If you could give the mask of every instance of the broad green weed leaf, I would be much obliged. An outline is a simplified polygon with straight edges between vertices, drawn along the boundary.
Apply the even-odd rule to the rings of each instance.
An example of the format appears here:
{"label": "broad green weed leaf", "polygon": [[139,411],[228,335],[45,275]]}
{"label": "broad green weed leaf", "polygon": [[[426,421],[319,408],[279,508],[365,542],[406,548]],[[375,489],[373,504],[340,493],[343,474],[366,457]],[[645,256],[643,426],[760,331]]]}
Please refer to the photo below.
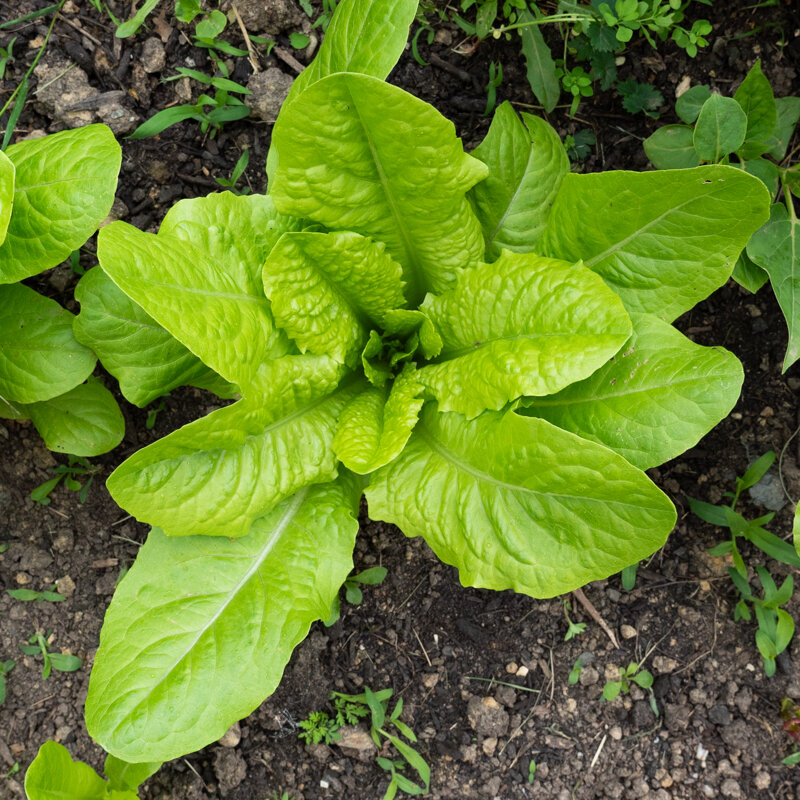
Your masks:
{"label": "broad green weed leaf", "polygon": [[754,231],[768,218],[768,192],[761,182],[733,167],[707,166],[689,170],[645,172],[613,172],[565,176],[539,246],[540,254],[575,262],[579,260],[600,275],[622,299],[629,311],[653,313],[670,322],[722,285],[731,274],[737,257]]}
{"label": "broad green weed leaf", "polygon": [[23,419],[29,419],[25,412],[25,408],[24,404],[12,403],[0,396],[0,418],[16,420]]}
{"label": "broad green weed leaf", "polygon": [[48,741],[41,746],[36,757],[29,767],[25,777],[25,791],[29,800],[102,800],[106,797],[106,782],[101,779],[91,767],[81,761],[73,761],[67,749],[56,742]]}
{"label": "broad green weed leaf", "polygon": [[179,386],[191,385],[207,389],[224,397],[231,397],[236,388],[212,371],[123,292],[114,283],[99,267],[86,272],[75,288],[75,296],[81,305],[81,309],[73,324],[75,335],[80,342],[96,352],[103,365],[119,382],[121,392],[130,403],[143,407]]}
{"label": "broad green weed leaf", "polygon": [[773,203],[777,197],[779,186],[779,174],[777,165],[771,161],[763,158],[755,158],[741,163],[746,172],[760,179],[768,189]]}
{"label": "broad green weed leaf", "polygon": [[276,322],[294,340],[301,351],[330,356],[341,363],[356,367],[370,330],[377,325],[385,311],[404,305],[402,267],[385,252],[385,246],[352,232],[330,233],[290,233],[281,238],[264,264],[263,273],[264,290],[271,303]]}
{"label": "broad green weed leaf", "polygon": [[521,122],[509,102],[505,102],[496,111],[487,136],[471,154],[489,166],[489,176],[472,188],[470,195],[484,231],[487,261],[493,261],[499,256],[501,248],[523,252],[531,251],[540,236],[563,176],[569,172],[569,161],[560,139],[554,129],[541,118],[523,113]]}
{"label": "broad green weed leaf", "polygon": [[[526,62],[527,79],[535,96],[542,104],[546,112],[550,113],[555,107],[560,96],[561,89],[556,73],[556,68],[550,50],[545,41],[539,26],[535,25],[530,25],[518,29],[521,41],[521,49]],[[533,18],[532,14],[525,8],[518,12],[518,21],[523,22],[531,22]]]}
{"label": "broad green weed leaf", "polygon": [[106,217],[113,203],[121,161],[121,150],[109,128],[103,125],[91,125],[12,145],[5,152],[16,168],[16,176],[13,211],[5,240],[0,247],[0,283],[13,283],[57,265],[83,244]]}
{"label": "broad green weed leaf", "polygon": [[695,150],[700,159],[714,164],[739,149],[744,141],[747,129],[747,116],[736,100],[714,93],[703,105],[695,126],[693,141]]}
{"label": "broad green weed leaf", "polygon": [[272,132],[281,157],[271,193],[277,208],[284,213],[313,220],[333,229],[350,230],[386,243],[388,253],[403,265],[407,299],[418,303],[426,291],[442,291],[452,284],[459,270],[482,258],[483,239],[478,221],[465,197],[467,190],[488,174],[485,165],[465,153],[452,124],[431,106],[396,87],[363,75],[337,73],[310,86],[282,113]]}
{"label": "broad green weed leaf", "polygon": [[134,791],[146,780],[158,771],[161,766],[161,762],[130,763],[122,760],[113,755],[109,754],[105,760],[103,772],[108,779],[111,789],[117,791]]}
{"label": "broad green weed leaf", "polygon": [[0,246],[4,240],[12,211],[14,197],[15,167],[6,154],[0,151]]}
{"label": "broad green weed leaf", "polygon": [[332,443],[339,414],[360,386],[346,381],[337,389],[342,369],[328,357],[290,356],[267,363],[259,375],[260,386],[248,397],[187,425],[134,454],[112,473],[106,484],[115,500],[137,519],[161,527],[168,536],[198,535],[244,537],[254,520],[270,510],[277,503],[308,484],[329,481],[337,476],[337,464]]}
{"label": "broad green weed leaf", "polygon": [[767,153],[776,160],[781,161],[785,158],[789,142],[800,117],[800,97],[785,97],[775,99],[777,113],[775,129],[770,140],[771,149]]}
{"label": "broad green weed leaf", "polygon": [[250,385],[260,364],[268,359],[284,355],[288,350],[288,341],[276,329],[268,301],[253,279],[243,286],[220,263],[193,244],[172,234],[145,234],[123,222],[115,222],[101,230],[98,239],[98,256],[101,266],[119,288],[206,364],[227,380],[241,386],[243,391]]}
{"label": "broad green weed leaf", "polygon": [[689,125],[693,124],[698,118],[701,108],[711,95],[710,88],[706,85],[697,85],[690,88],[677,99],[675,107],[676,112],[680,119]]}
{"label": "broad green weed leaf", "polygon": [[734,100],[739,103],[747,118],[745,141],[739,153],[743,159],[755,159],[769,149],[769,141],[774,132],[777,118],[777,109],[771,86],[768,79],[763,75],[760,59],[752,67],[734,95]]}
{"label": "broad green weed leaf", "polygon": [[747,246],[747,254],[755,263],[769,274],[771,284],[788,326],[789,338],[783,366],[784,374],[800,357],[800,224],[795,217],[791,217],[783,204],[774,204],[771,209],[769,221],[754,233]]}
{"label": "broad green weed leaf", "polygon": [[238,287],[253,297],[263,294],[261,275],[262,265],[276,243],[284,233],[300,229],[302,221],[278,213],[270,197],[258,194],[241,196],[225,191],[198,198],[179,201],[166,215],[159,229],[159,235],[173,235],[199,248],[209,260],[216,263]]}
{"label": "broad green weed leaf", "polygon": [[352,568],[352,554],[357,528],[358,491],[341,479],[335,483],[306,487],[254,522],[247,536],[237,539],[196,536],[170,537],[153,528],[135,563],[118,588],[104,621],[87,699],[87,727],[94,739],[115,756],[131,761],[168,760],[199,749],[219,738],[233,722],[247,716],[276,688],[294,647],[306,637],[312,621],[327,618],[336,595]]}
{"label": "broad green weed leaf", "polygon": [[[307,87],[329,75],[343,72],[367,74],[383,81],[398,61],[405,47],[418,6],[418,0],[341,0],[337,6],[317,55],[293,82],[290,92],[282,107],[281,114]],[[273,141],[267,156],[268,191],[271,191],[278,162],[278,150]]]}
{"label": "broad green weed leaf", "polygon": [[571,385],[554,395],[525,400],[525,415],[537,416],[580,436],[611,448],[639,469],[647,469],[668,461],[693,446],[732,409],[738,399],[744,375],[740,362],[727,350],[696,345],[670,325],[651,315],[632,314],[634,333],[630,340],[608,363],[585,380]]}
{"label": "broad green weed leaf", "polygon": [[337,456],[347,468],[359,474],[367,474],[390,462],[399,455],[412,432],[423,404],[422,393],[423,387],[412,370],[400,375],[394,382],[390,391],[384,388],[371,387],[356,395],[341,412],[333,444]]}
{"label": "broad green weed leaf", "polygon": [[740,285],[752,293],[756,293],[769,279],[768,273],[753,262],[744,249],[738,258],[731,277]]}
{"label": "broad green weed leaf", "polygon": [[508,588],[537,597],[552,597],[618,571],[660,547],[677,518],[671,502],[642,473],[612,451],[559,429],[544,420],[522,417],[512,412],[486,412],[469,423],[460,414],[440,414],[433,404],[426,406],[406,448],[397,459],[374,474],[367,492],[370,518],[396,523],[407,536],[422,536],[442,561],[457,566],[463,584],[500,590]]}
{"label": "broad green weed leaf", "polygon": [[699,166],[700,160],[693,145],[693,128],[688,125],[676,125],[665,125],[658,129],[642,143],[650,162],[659,170],[689,168]]}
{"label": "broad green weed leaf", "polygon": [[428,296],[421,307],[441,334],[444,345],[436,363],[421,367],[416,376],[434,394],[442,411],[457,411],[472,419],[486,409],[496,410],[523,395],[547,395],[588,376],[607,361],[627,341],[631,331],[630,320],[619,298],[594,274],[582,266],[526,254],[505,251],[493,265],[481,265],[461,273],[455,288],[440,296]]}
{"label": "broad green weed leaf", "polygon": [[73,315],[54,301],[21,284],[0,285],[0,397],[12,403],[32,403],[50,399],[71,389],[83,381],[91,374],[96,362],[94,354],[76,340],[73,331]]}
{"label": "broad green weed leaf", "polygon": [[50,450],[85,457],[92,457],[110,451],[120,443],[124,434],[124,419],[115,398],[98,380],[91,378],[87,382],[49,400],[26,405],[24,409]]}

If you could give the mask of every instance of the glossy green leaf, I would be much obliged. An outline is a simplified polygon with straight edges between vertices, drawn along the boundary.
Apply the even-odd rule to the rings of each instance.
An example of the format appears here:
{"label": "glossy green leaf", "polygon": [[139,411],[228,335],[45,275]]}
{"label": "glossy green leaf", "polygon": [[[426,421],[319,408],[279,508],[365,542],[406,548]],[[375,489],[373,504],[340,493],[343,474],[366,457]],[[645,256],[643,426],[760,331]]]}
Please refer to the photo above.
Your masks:
{"label": "glossy green leaf", "polygon": [[745,250],[741,252],[735,266],[731,277],[740,285],[752,293],[756,293],[769,279],[768,273],[752,261]]}
{"label": "glossy green leaf", "polygon": [[675,108],[677,114],[680,118],[684,122],[690,125],[696,121],[703,105],[711,95],[710,88],[706,85],[696,85],[689,89],[677,98]]}
{"label": "glossy green leaf", "polygon": [[30,403],[47,400],[68,391],[83,381],[91,374],[96,362],[94,354],[76,340],[73,331],[73,316],[56,302],[21,284],[0,285],[0,397],[12,403]]}
{"label": "glossy green leaf", "polygon": [[25,776],[25,792],[29,800],[103,800],[106,796],[106,784],[91,767],[81,761],[73,761],[67,749],[54,741],[48,741],[41,746],[36,757],[29,767]]}
{"label": "glossy green leaf", "polygon": [[161,762],[130,763],[122,760],[113,755],[109,754],[106,758],[103,771],[109,781],[111,789],[117,791],[134,791],[151,776],[156,773],[161,766]]}
{"label": "glossy green leaf", "polygon": [[393,522],[408,536],[422,536],[441,559],[457,567],[464,585],[517,591],[537,597],[555,596],[614,573],[660,548],[675,522],[675,510],[668,498],[639,470],[608,449],[561,430],[541,419],[522,417],[513,412],[486,412],[469,423],[459,414],[443,414],[429,404],[401,456],[374,474],[367,492],[370,518]]}
{"label": "glossy green leaf", "polygon": [[744,141],[747,129],[747,116],[736,100],[714,93],[703,105],[695,126],[693,141],[695,150],[700,159],[714,164],[739,149]]}
{"label": "glossy green leaf", "polygon": [[399,376],[389,390],[385,388],[371,387],[357,394],[341,412],[333,444],[337,456],[347,468],[359,474],[368,474],[390,462],[399,455],[412,432],[423,404],[422,394],[423,385],[418,382],[413,370]]}
{"label": "glossy green leaf", "polygon": [[[522,52],[526,62],[526,73],[529,84],[535,96],[543,106],[545,111],[549,113],[554,109],[560,96],[561,89],[556,71],[556,67],[549,48],[538,25],[529,25],[518,30],[520,36]],[[526,7],[518,11],[518,22],[533,22],[533,17]]]}
{"label": "glossy green leaf", "polygon": [[619,353],[587,379],[571,385],[554,395],[526,400],[525,414],[545,419],[563,429],[613,449],[633,465],[645,469],[659,465],[692,447],[715,425],[729,413],[738,399],[744,376],[739,360],[726,350],[696,345],[670,325],[651,315],[632,314],[634,333]]}
{"label": "glossy green leaf", "polygon": [[11,216],[14,197],[15,171],[14,165],[4,152],[0,151],[0,244],[1,246],[5,238],[8,225]]}
{"label": "glossy green leaf", "polygon": [[[410,27],[418,9],[418,0],[342,0],[338,4],[316,57],[295,79],[282,109],[281,114],[308,87],[328,75],[344,72],[366,74],[382,80],[386,78],[399,59],[406,45]],[[267,158],[268,190],[271,191],[278,162],[278,151],[273,139]]]}
{"label": "glossy green leaf", "polygon": [[471,189],[470,195],[483,228],[487,260],[492,261],[499,256],[501,248],[527,253],[533,249],[544,228],[549,211],[564,175],[570,171],[569,161],[558,134],[546,121],[523,112],[521,121],[509,103],[505,102],[496,111],[487,135],[472,155],[484,162],[489,169],[489,176]]}
{"label": "glossy green leaf", "polygon": [[386,78],[399,59],[405,47],[418,5],[417,0],[342,0],[337,7],[318,53],[311,64],[295,79],[286,102],[287,107],[305,89],[319,80],[332,74],[344,72],[365,74],[382,80]]}
{"label": "glossy green leaf", "polygon": [[351,232],[330,233],[293,233],[285,235],[273,249],[263,268],[264,289],[271,302],[276,322],[296,343],[302,352],[330,356],[341,363],[356,367],[370,330],[377,324],[384,312],[404,304],[402,267],[386,253],[384,245]]}
{"label": "glossy green leaf", "polygon": [[69,391],[48,400],[26,405],[24,410],[42,437],[48,449],[77,456],[92,457],[108,452],[119,444],[124,434],[124,419],[117,403],[112,394],[97,380],[91,378],[88,382],[77,386]]}
{"label": "glossy green leaf", "polygon": [[455,288],[440,296],[429,296],[421,307],[440,332],[444,345],[436,363],[420,368],[418,378],[437,398],[441,411],[457,411],[472,419],[486,409],[496,410],[523,395],[547,395],[589,375],[606,362],[629,339],[631,323],[620,299],[593,273],[580,265],[505,250],[493,265],[480,265],[461,274]]}
{"label": "glossy green leaf", "polygon": [[108,491],[121,506],[141,521],[156,525],[172,536],[198,534],[232,537],[245,536],[254,520],[307,484],[329,481],[337,476],[337,464],[332,443],[339,414],[360,386],[350,381],[337,388],[342,369],[329,357],[291,356],[264,364],[259,375],[260,386],[250,396],[187,425],[132,455],[107,480]]}
{"label": "glossy green leaf", "polygon": [[788,326],[789,338],[783,366],[784,372],[800,358],[800,224],[794,216],[790,216],[784,204],[776,204],[772,206],[769,221],[754,234],[747,245],[747,254],[755,263],[769,274],[771,284]]}
{"label": "glossy green leaf", "polygon": [[407,297],[413,304],[421,299],[425,291],[440,291],[452,284],[458,271],[481,258],[484,245],[479,223],[466,199],[466,191],[488,174],[485,165],[465,153],[451,123],[431,106],[396,87],[364,75],[336,74],[312,84],[282,113],[272,132],[281,157],[271,193],[277,208],[284,213],[315,220],[329,228],[350,230],[386,243],[387,252],[403,266]]}
{"label": "glossy green leaf", "polygon": [[103,365],[119,382],[121,392],[129,402],[142,407],[179,386],[190,385],[210,390],[223,397],[231,397],[236,388],[212,371],[123,292],[113,282],[99,267],[86,272],[75,288],[75,296],[82,307],[73,324],[75,336],[81,343],[95,351]]}
{"label": "glossy green leaf", "polygon": [[779,162],[785,158],[790,140],[800,117],[800,97],[785,97],[775,99],[777,113],[775,128],[770,142],[771,148],[767,153]]}
{"label": "glossy green leaf", "polygon": [[302,222],[295,218],[278,213],[270,197],[261,194],[239,195],[226,191],[193,199],[181,200],[169,210],[159,229],[159,235],[173,235],[197,247],[242,290],[254,298],[263,294],[262,265],[276,243],[284,233],[301,229]]}
{"label": "glossy green leaf", "polygon": [[777,118],[777,109],[774,96],[769,81],[762,72],[760,59],[753,66],[734,94],[734,100],[739,103],[746,115],[747,120],[745,140],[739,155],[744,159],[754,159],[766,152],[770,148],[769,141],[774,132]]}
{"label": "glossy green leaf", "polygon": [[115,222],[101,230],[98,239],[98,256],[101,266],[119,288],[206,364],[227,380],[246,389],[254,379],[259,365],[266,360],[283,355],[288,351],[288,342],[276,329],[269,304],[253,277],[244,285],[237,281],[242,274],[229,273],[224,262],[220,263],[195,245],[172,234],[145,234],[123,222]]}
{"label": "glossy green leaf", "polygon": [[699,166],[700,160],[694,148],[693,139],[693,128],[688,125],[666,125],[656,130],[651,136],[644,140],[643,145],[648,158],[657,169],[679,169]]}
{"label": "glossy green leaf", "polygon": [[580,261],[596,272],[619,294],[629,311],[653,313],[671,322],[728,280],[738,256],[752,234],[768,217],[768,192],[758,180],[732,167],[708,166],[685,171],[619,172],[565,176],[539,247],[541,254],[569,261]]}
{"label": "glossy green leaf", "polygon": [[109,128],[103,125],[91,125],[12,145],[5,152],[16,168],[16,177],[13,210],[5,239],[0,247],[0,283],[12,283],[57,265],[82,245],[107,216],[113,203],[121,161],[121,150]]}
{"label": "glossy green leaf", "polygon": [[313,620],[327,618],[336,594],[352,568],[352,551],[357,530],[358,491],[343,481],[308,487],[291,496],[266,515],[255,520],[247,536],[236,539],[195,536],[172,538],[153,528],[130,571],[119,586],[105,618],[87,698],[87,727],[93,738],[114,755],[129,761],[168,760],[201,748],[222,736],[233,722],[250,714],[276,687],[293,649],[306,635]]}

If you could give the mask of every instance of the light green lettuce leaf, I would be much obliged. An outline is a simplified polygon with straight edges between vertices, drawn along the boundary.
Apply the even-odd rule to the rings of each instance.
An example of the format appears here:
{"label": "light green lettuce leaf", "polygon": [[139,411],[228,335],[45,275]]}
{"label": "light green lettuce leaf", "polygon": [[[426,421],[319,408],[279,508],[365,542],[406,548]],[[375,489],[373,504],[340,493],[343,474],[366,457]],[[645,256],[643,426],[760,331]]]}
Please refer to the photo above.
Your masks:
{"label": "light green lettuce leaf", "polygon": [[774,204],[771,209],[769,221],[754,234],[747,245],[747,254],[752,261],[768,273],[772,287],[787,323],[789,334],[789,339],[783,366],[784,373],[800,358],[800,224],[794,215],[790,215],[784,204]]}
{"label": "light green lettuce leaf", "polygon": [[93,371],[96,361],[94,354],[77,341],[73,333],[73,315],[54,301],[21,284],[0,285],[0,397],[12,403],[30,403],[47,400],[68,391],[86,379]]}
{"label": "light green lettuce leaf", "polygon": [[333,445],[337,456],[347,468],[359,474],[367,474],[390,462],[399,455],[406,443],[417,421],[423,400],[421,396],[424,386],[416,380],[414,369],[408,368],[393,383],[390,390],[373,386],[357,394],[341,412]]}
{"label": "light green lettuce leaf", "polygon": [[738,257],[753,232],[767,219],[769,194],[759,180],[729,166],[708,166],[687,170],[674,170],[640,173],[624,171],[565,176],[539,246],[541,254],[572,261],[582,259],[585,265],[599,274],[623,300],[628,310],[655,314],[670,322],[727,281]]}
{"label": "light green lettuce leaf", "polygon": [[666,322],[651,315],[631,314],[635,332],[624,347],[608,363],[585,380],[571,385],[554,395],[526,400],[524,414],[543,418],[563,429],[611,448],[639,469],[648,469],[673,458],[693,446],[715,425],[728,414],[738,400],[744,376],[742,366],[736,357],[723,348],[698,346]]}
{"label": "light green lettuce leaf", "polygon": [[[294,81],[288,96],[284,102],[281,113],[310,85],[331,74],[345,72],[366,74],[382,80],[386,78],[399,59],[407,42],[410,26],[417,12],[418,0],[341,0],[337,6],[317,55]],[[278,153],[273,141],[267,156],[268,192],[271,188],[278,162]]]}
{"label": "light green lettuce leaf", "polygon": [[631,324],[622,302],[594,273],[580,265],[505,250],[493,265],[484,264],[461,273],[456,287],[441,296],[428,296],[420,309],[428,315],[445,343],[436,363],[420,368],[417,378],[437,397],[441,411],[457,411],[472,419],[486,409],[497,410],[522,395],[548,395],[591,374],[611,357],[631,335]]}
{"label": "light green lettuce leaf", "polygon": [[360,386],[348,378],[337,388],[343,369],[328,357],[290,356],[264,364],[250,396],[189,424],[135,453],[113,472],[106,484],[116,502],[139,520],[161,527],[168,536],[202,535],[238,537],[246,535],[254,519],[269,511],[278,502],[309,484],[330,481],[337,476],[337,462],[332,444],[339,414]]}
{"label": "light green lettuce leaf", "polygon": [[358,527],[356,519],[359,492],[351,482],[339,481],[303,489],[254,522],[248,535],[237,539],[190,536],[174,539],[153,528],[130,571],[119,586],[106,615],[90,681],[86,712],[88,732],[108,751],[128,761],[167,760],[197,750],[219,738],[233,722],[249,715],[275,688],[295,646],[306,637],[312,621],[327,618],[336,595],[352,567],[352,552]]}
{"label": "light green lettuce leaf", "polygon": [[115,791],[134,791],[150,777],[157,772],[161,765],[161,761],[138,763],[131,763],[120,759],[110,753],[105,760],[103,772],[108,779],[111,789]]}
{"label": "light green lettuce leaf", "polygon": [[15,173],[15,169],[13,164],[4,152],[0,151],[0,246],[5,239],[9,221],[11,216],[14,196]]}
{"label": "light green lettuce leaf", "polygon": [[263,273],[264,290],[271,303],[276,322],[294,340],[301,351],[330,356],[340,362],[356,368],[370,329],[381,319],[384,312],[404,304],[401,266],[385,252],[385,245],[351,232],[330,233],[289,233],[282,237],[264,264]]}
{"label": "light green lettuce leaf", "polygon": [[75,287],[75,296],[82,308],[73,323],[74,333],[79,342],[94,350],[103,365],[119,382],[121,393],[130,402],[141,408],[179,386],[190,385],[209,390],[223,397],[231,397],[237,389],[215,373],[203,363],[114,284],[101,268],[94,268],[86,272]]}
{"label": "light green lettuce leaf", "polygon": [[29,767],[25,776],[25,790],[28,800],[103,800],[106,796],[106,782],[101,779],[91,767],[81,761],[73,761],[67,749],[60,744],[49,740],[41,746],[36,757]]}
{"label": "light green lettuce leaf", "polygon": [[24,412],[31,419],[49,450],[85,457],[93,457],[110,451],[120,443],[124,434],[124,419],[115,398],[98,380],[91,378],[87,382],[49,400],[23,406]]}
{"label": "light green lettuce leaf", "polygon": [[465,196],[468,189],[488,175],[485,164],[465,154],[452,124],[431,106],[396,87],[362,74],[334,74],[311,85],[282,113],[273,130],[273,138],[281,157],[271,192],[277,208],[284,213],[314,220],[331,229],[350,230],[386,243],[388,253],[403,265],[407,299],[414,305],[420,301],[426,290],[441,291],[450,286],[459,270],[482,258],[483,242],[480,225]]}
{"label": "light green lettuce leaf", "polygon": [[441,351],[443,345],[441,337],[433,324],[426,314],[417,309],[393,309],[383,314],[382,326],[385,333],[400,337],[408,337],[417,334],[420,352],[425,359],[435,358]]}
{"label": "light green lettuce leaf", "polygon": [[91,125],[79,129],[60,132],[40,139],[24,141],[9,147],[5,152],[16,168],[16,177],[13,210],[5,239],[0,247],[0,283],[13,283],[57,265],[83,244],[107,216],[113,203],[121,161],[121,150],[109,128],[103,125]]}
{"label": "light green lettuce leaf", "polygon": [[540,419],[522,417],[513,412],[486,412],[469,423],[460,414],[443,414],[429,403],[400,457],[373,474],[367,493],[370,518],[395,523],[408,536],[422,536],[441,560],[458,567],[462,584],[499,590],[510,588],[535,597],[552,597],[605,577],[650,554],[663,544],[677,517],[671,502],[645,475],[611,450],[568,433]]}
{"label": "light green lettuce leaf", "polygon": [[318,53],[312,62],[295,80],[285,104],[289,104],[310,85],[331,74],[344,72],[365,74],[381,80],[386,78],[403,53],[418,6],[418,0],[342,0],[337,7]]}
{"label": "light green lettuce leaf", "polygon": [[198,198],[181,200],[170,209],[159,228],[159,235],[173,235],[196,246],[230,278],[241,290],[254,297],[263,294],[261,278],[262,265],[276,243],[285,232],[301,229],[301,220],[278,213],[270,197],[258,194],[239,196],[227,191]]}
{"label": "light green lettuce leaf", "polygon": [[98,258],[103,269],[120,289],[213,370],[246,391],[262,362],[286,354],[289,342],[276,328],[269,304],[261,289],[250,285],[243,286],[221,264],[191,243],[172,235],[143,233],[123,222],[115,222],[101,230],[98,239]]}
{"label": "light green lettuce leaf", "polygon": [[550,208],[563,178],[570,170],[569,161],[559,136],[544,119],[523,113],[521,122],[510,103],[504,102],[495,112],[488,134],[480,145],[471,154],[489,166],[489,176],[470,190],[470,195],[483,228],[487,260],[492,261],[498,257],[502,248],[522,252],[532,251],[544,228]]}

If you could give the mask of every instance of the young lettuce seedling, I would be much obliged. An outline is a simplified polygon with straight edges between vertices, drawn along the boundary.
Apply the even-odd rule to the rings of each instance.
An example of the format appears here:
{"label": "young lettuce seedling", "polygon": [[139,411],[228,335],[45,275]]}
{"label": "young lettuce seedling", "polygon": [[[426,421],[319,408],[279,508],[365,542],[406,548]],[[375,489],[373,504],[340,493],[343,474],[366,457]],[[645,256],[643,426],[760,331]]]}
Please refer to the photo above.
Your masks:
{"label": "young lettuce seedling", "polygon": [[[274,127],[268,164],[271,194],[237,197],[227,192],[176,204],[154,235],[116,221],[98,237],[99,275],[95,323],[103,327],[102,289],[156,321],[154,328],[241,392],[241,399],[168,435],[126,460],[107,481],[110,492],[125,510],[154,526],[107,612],[87,699],[87,729],[110,753],[133,762],[175,758],[218,738],[274,690],[292,651],[316,620],[325,620],[350,570],[363,484],[372,519],[396,523],[407,536],[422,536],[439,557],[458,568],[463,583],[550,598],[617,571],[659,549],[675,522],[674,506],[643,472],[694,445],[735,403],[744,376],[731,353],[691,343],[669,323],[725,282],[747,238],[767,217],[768,193],[758,180],[736,169],[713,166],[681,172],[573,174],[557,133],[543,120],[499,106],[485,141],[469,156],[449,121],[421,100],[384,81],[405,45],[417,0],[342,0],[314,62],[297,78]],[[128,351],[118,341],[112,351],[131,379],[155,387],[166,363]]]}

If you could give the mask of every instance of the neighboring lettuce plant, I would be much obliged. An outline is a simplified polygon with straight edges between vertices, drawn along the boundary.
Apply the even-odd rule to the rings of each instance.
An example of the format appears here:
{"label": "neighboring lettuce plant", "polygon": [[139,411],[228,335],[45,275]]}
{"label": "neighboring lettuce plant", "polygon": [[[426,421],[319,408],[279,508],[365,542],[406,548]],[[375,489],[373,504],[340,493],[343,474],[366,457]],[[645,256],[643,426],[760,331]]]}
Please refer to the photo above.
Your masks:
{"label": "neighboring lettuce plant", "polygon": [[[326,620],[351,567],[359,500],[365,484],[371,518],[396,523],[408,537],[419,536],[470,585],[551,597],[618,571],[662,546],[676,519],[674,506],[642,471],[679,455],[726,415],[737,400],[743,376],[739,361],[725,349],[696,346],[669,324],[726,281],[743,246],[768,215],[768,193],[759,181],[737,169],[713,166],[678,172],[573,174],[557,133],[543,120],[500,106],[485,140],[471,156],[465,153],[452,125],[430,105],[383,81],[405,46],[417,0],[342,0],[317,58],[296,83],[273,130],[269,196],[220,194],[177,203],[155,235],[118,221],[100,231],[98,250],[101,269],[121,291],[216,374],[239,388],[243,397],[134,454],[111,475],[107,488],[124,509],[154,527],[108,610],[87,696],[87,729],[108,752],[129,761],[165,761],[206,745],[260,704],[276,687],[293,650],[316,619]],[[149,350],[139,365],[160,369]]]}
{"label": "neighboring lettuce plant", "polygon": [[672,124],[660,128],[644,142],[644,148],[651,162],[659,169],[694,167],[703,163],[731,164],[757,177],[767,186],[773,201],[769,221],[754,234],[738,261],[732,277],[750,292],[756,292],[769,279],[788,326],[789,338],[783,366],[784,372],[800,358],[800,232],[792,194],[800,198],[800,163],[791,163],[791,153],[787,156],[788,146],[800,118],[800,97],[776,98],[758,60],[731,98],[712,93],[707,85],[693,86],[676,101],[676,112],[685,124]]}
{"label": "neighboring lettuce plant", "polygon": [[111,393],[98,381],[91,378],[96,362],[95,353],[77,341],[73,333],[73,315],[56,302],[19,282],[63,262],[91,236],[108,214],[113,203],[122,153],[111,131],[103,125],[94,125],[12,145],[0,157],[0,417],[31,420],[50,449],[86,457],[106,452],[118,444],[125,430],[122,415]]}
{"label": "neighboring lettuce plant", "polygon": [[111,755],[106,758],[103,771],[108,780],[104,782],[91,767],[81,761],[73,761],[67,749],[58,743],[50,741],[42,745],[36,757],[26,772],[24,787],[28,800],[62,800],[67,797],[73,800],[138,800],[138,787],[161,767],[160,762],[131,764],[124,762]]}

